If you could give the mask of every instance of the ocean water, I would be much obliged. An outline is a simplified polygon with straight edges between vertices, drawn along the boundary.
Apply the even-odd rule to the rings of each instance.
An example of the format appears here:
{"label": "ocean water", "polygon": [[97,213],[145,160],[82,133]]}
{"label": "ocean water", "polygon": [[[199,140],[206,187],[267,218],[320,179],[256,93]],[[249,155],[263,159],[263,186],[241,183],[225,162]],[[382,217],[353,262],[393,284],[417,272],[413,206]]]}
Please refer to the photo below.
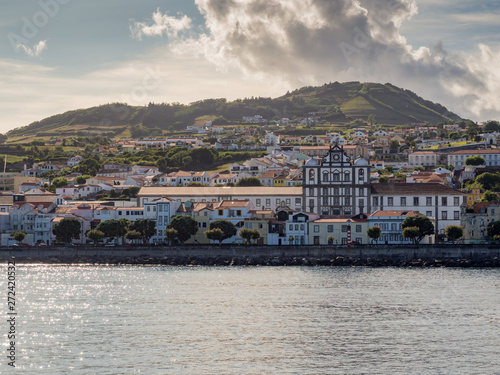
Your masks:
{"label": "ocean water", "polygon": [[[16,265],[16,368],[7,365],[7,332],[9,323],[4,318],[0,370],[2,374],[296,374],[500,374],[500,269],[444,269],[263,267],[240,268],[112,266]],[[2,264],[2,288],[7,302],[7,270]],[[5,301],[3,309],[6,317],[7,305]]]}

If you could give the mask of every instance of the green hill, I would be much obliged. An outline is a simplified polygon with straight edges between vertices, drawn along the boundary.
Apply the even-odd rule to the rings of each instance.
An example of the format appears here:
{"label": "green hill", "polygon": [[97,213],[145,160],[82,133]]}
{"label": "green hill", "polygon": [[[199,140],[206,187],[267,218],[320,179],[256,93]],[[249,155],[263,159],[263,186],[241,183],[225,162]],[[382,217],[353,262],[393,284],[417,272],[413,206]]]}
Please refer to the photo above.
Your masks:
{"label": "green hill", "polygon": [[320,119],[335,124],[346,124],[356,119],[366,120],[370,115],[374,115],[378,124],[399,125],[427,122],[436,123],[452,120],[460,120],[459,116],[449,111],[442,105],[425,100],[414,93],[389,84],[351,82],[341,83],[336,82],[317,87],[304,87],[277,98],[248,98],[231,101],[224,99],[207,99],[186,105],[177,103],[150,104],[144,107],[115,103],[84,109],[74,110],[46,118],[23,127],[8,132],[9,139],[36,137],[84,136],[99,134],[110,136],[115,136],[124,134],[140,136],[140,129],[146,129],[150,135],[152,130],[160,134],[163,130],[172,129],[180,130],[197,122],[200,117],[217,118],[220,123],[241,121],[243,116],[261,115],[267,119],[278,119],[284,117],[292,119],[310,116],[311,112],[319,113]]}

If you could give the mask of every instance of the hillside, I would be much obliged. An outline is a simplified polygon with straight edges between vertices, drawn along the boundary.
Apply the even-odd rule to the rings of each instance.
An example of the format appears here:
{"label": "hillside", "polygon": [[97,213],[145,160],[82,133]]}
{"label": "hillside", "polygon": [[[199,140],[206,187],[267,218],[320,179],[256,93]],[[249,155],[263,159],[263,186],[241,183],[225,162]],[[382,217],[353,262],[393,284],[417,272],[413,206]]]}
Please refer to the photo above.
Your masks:
{"label": "hillside", "polygon": [[383,84],[352,82],[342,83],[336,82],[317,87],[304,87],[277,98],[248,98],[231,101],[224,99],[207,99],[186,105],[177,103],[150,104],[144,107],[132,106],[116,103],[65,112],[8,132],[8,138],[37,137],[84,136],[99,134],[109,136],[130,135],[130,130],[134,131],[142,127],[156,130],[160,135],[163,130],[173,129],[179,130],[196,123],[201,118],[222,118],[232,123],[241,121],[242,117],[258,114],[268,119],[307,117],[312,112],[320,112],[323,120],[335,124],[345,124],[357,119],[366,120],[370,115],[374,115],[378,124],[399,125],[424,122],[435,123],[461,119],[455,114],[450,112],[442,105],[425,100],[414,93],[389,84]]}

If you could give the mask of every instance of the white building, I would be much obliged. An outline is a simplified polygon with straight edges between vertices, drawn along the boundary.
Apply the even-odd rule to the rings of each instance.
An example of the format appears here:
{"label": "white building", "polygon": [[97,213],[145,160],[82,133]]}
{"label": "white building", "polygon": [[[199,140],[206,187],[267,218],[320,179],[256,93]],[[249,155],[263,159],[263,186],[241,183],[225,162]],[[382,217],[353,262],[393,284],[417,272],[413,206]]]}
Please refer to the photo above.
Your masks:
{"label": "white building", "polygon": [[448,155],[448,165],[452,165],[455,170],[460,169],[465,165],[465,161],[468,157],[477,155],[483,157],[486,162],[486,166],[491,167],[500,166],[500,150],[492,149],[483,149],[481,150],[465,150],[453,152]]}
{"label": "white building", "polygon": [[409,163],[408,161],[409,166],[418,167],[435,167],[438,163],[438,154],[434,152],[430,151],[420,151],[409,154],[408,159],[409,157]]}
{"label": "white building", "polygon": [[[411,239],[403,237],[402,232],[403,231],[402,224],[407,217],[418,215],[418,212],[409,210],[392,210],[388,211],[376,211],[371,215],[368,218],[369,227],[377,226],[381,228],[381,235],[377,243],[386,244],[412,244],[413,242]],[[430,244],[435,243],[434,235],[429,235],[424,237],[424,239],[419,243],[426,244]],[[429,217],[430,220],[434,222],[434,217]]]}
{"label": "white building", "polygon": [[466,194],[458,190],[450,188],[441,184],[430,183],[414,184],[403,184],[372,184],[371,189],[371,204],[372,212],[377,210],[382,211],[388,210],[393,211],[415,211],[428,217],[435,217],[435,222],[436,234],[443,234],[447,225],[460,225],[460,206],[466,202]]}
{"label": "white building", "polygon": [[173,200],[181,202],[220,202],[224,200],[250,200],[256,209],[274,210],[285,206],[299,211],[302,207],[302,187],[273,187],[272,189],[267,187],[225,187],[192,187],[188,189],[181,187],[142,187],[138,194],[138,205],[143,206],[147,202],[163,197],[167,197]]}

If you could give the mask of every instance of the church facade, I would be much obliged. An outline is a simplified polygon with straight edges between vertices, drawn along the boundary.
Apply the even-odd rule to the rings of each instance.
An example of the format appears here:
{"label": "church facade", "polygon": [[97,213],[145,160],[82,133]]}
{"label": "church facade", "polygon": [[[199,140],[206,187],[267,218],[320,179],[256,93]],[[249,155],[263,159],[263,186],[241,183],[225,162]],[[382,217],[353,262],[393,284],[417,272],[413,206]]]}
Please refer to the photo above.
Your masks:
{"label": "church facade", "polygon": [[319,160],[314,158],[309,160],[304,166],[303,179],[303,210],[309,212],[324,216],[354,215],[371,212],[370,164],[362,157],[354,161],[346,154],[341,146],[335,145]]}

